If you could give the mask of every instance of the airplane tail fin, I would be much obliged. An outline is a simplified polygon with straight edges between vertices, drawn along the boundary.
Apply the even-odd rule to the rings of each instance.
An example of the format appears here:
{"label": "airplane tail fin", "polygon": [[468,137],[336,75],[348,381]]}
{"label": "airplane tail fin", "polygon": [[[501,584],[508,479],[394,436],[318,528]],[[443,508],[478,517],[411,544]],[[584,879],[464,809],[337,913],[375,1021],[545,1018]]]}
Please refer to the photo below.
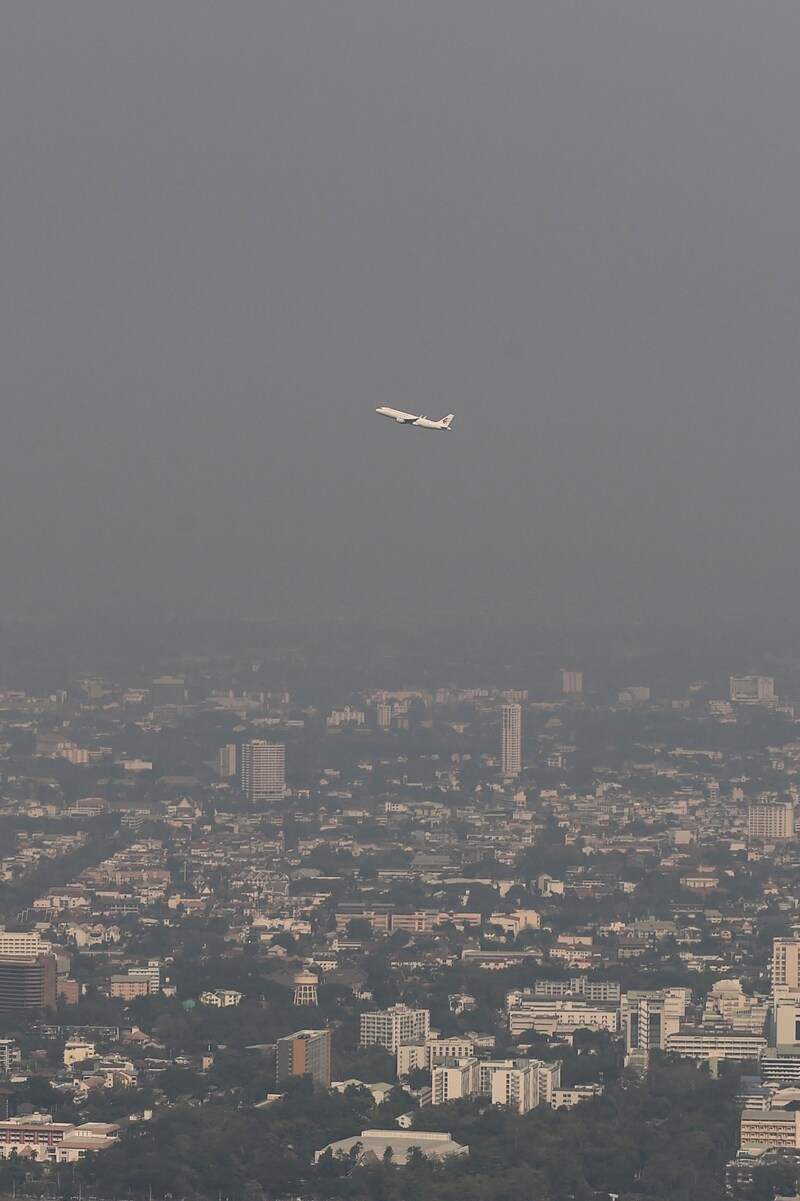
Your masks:
{"label": "airplane tail fin", "polygon": [[448,430],[454,417],[452,413],[445,416],[442,420],[442,426]]}

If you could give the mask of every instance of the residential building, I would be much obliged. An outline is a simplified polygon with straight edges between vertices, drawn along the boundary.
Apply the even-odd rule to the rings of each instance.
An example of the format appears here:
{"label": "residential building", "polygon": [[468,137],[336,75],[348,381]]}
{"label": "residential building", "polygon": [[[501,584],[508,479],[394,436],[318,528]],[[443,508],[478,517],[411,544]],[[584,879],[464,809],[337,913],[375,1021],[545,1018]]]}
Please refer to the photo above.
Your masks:
{"label": "residential building", "polygon": [[14,1040],[7,1038],[2,1038],[0,1041],[0,1075],[7,1074],[11,1069],[13,1065],[17,1064],[20,1060],[20,1052],[19,1048]]}
{"label": "residential building", "polygon": [[794,804],[792,800],[761,800],[748,806],[748,838],[766,841],[779,841],[791,839],[794,835]]}
{"label": "residential building", "polygon": [[522,1114],[527,1113],[539,1103],[537,1071],[536,1064],[531,1062],[524,1065],[500,1068],[493,1073],[491,1085],[492,1104],[510,1107]]}
{"label": "residential building", "polygon": [[268,742],[264,740],[252,740],[241,745],[241,788],[251,803],[279,800],[285,796],[285,745]]}
{"label": "residential building", "polygon": [[438,1105],[459,1099],[464,1099],[476,1095],[478,1088],[478,1059],[470,1058],[457,1063],[450,1061],[434,1067],[431,1074],[432,1096],[432,1104]]}
{"label": "residential building", "polygon": [[330,1088],[331,1080],[332,1031],[307,1029],[298,1031],[277,1040],[277,1053],[276,1076],[279,1083],[293,1076],[309,1075],[317,1087]]}
{"label": "residential building", "polygon": [[110,997],[129,1001],[141,997],[150,995],[151,990],[149,978],[145,977],[133,977],[128,974],[117,974],[111,976],[110,985]]}
{"label": "residential building", "polygon": [[360,1046],[383,1045],[390,1053],[395,1054],[402,1043],[420,1043],[426,1040],[430,1031],[430,1011],[426,1009],[414,1010],[402,1004],[397,1004],[386,1010],[369,1012],[360,1015]]}
{"label": "residential building", "polygon": [[219,749],[217,767],[218,775],[223,779],[231,778],[237,775],[237,744],[226,744]]}
{"label": "residential building", "polygon": [[67,1039],[64,1046],[63,1057],[63,1062],[66,1067],[70,1067],[76,1064],[95,1057],[96,1053],[96,1048],[94,1042],[86,1041],[82,1039]]}
{"label": "residential building", "polygon": [[504,778],[512,778],[520,775],[522,762],[521,755],[521,705],[516,703],[502,705],[501,773]]}

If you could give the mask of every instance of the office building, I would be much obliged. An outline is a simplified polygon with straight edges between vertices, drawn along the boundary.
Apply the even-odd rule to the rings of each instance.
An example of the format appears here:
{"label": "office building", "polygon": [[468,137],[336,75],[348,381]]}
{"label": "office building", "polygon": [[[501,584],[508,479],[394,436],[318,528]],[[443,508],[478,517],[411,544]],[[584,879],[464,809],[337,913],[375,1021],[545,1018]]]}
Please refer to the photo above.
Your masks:
{"label": "office building", "polygon": [[771,965],[771,975],[773,994],[781,987],[793,990],[800,990],[800,940],[793,938],[775,938],[773,942],[773,949]]}
{"label": "office building", "polygon": [[332,1031],[307,1029],[298,1031],[277,1040],[277,1080],[279,1084],[292,1076],[310,1075],[316,1087],[331,1088]]}
{"label": "office building", "polygon": [[504,778],[512,778],[520,775],[522,762],[521,757],[521,706],[516,703],[502,705],[501,771]]}
{"label": "office building", "polygon": [[736,1031],[720,1023],[720,1027],[682,1027],[676,1032],[667,1034],[664,1041],[664,1049],[671,1054],[701,1062],[713,1060],[758,1061],[767,1047],[767,1041],[765,1037],[741,1031]]}
{"label": "office building", "polygon": [[794,835],[794,804],[792,800],[765,800],[755,802],[748,807],[748,838],[772,842],[791,839]]}
{"label": "office building", "polygon": [[0,958],[32,957],[41,954],[49,950],[49,946],[43,943],[38,932],[10,932],[0,927]]}
{"label": "office building", "polygon": [[800,992],[780,986],[773,991],[772,1015],[773,1025],[773,1042],[775,1046],[785,1048],[791,1046],[800,1047]]}
{"label": "office building", "polygon": [[750,1110],[744,1109],[741,1119],[741,1145],[768,1146],[777,1149],[786,1149],[793,1150],[800,1149],[800,1111],[784,1109]]}
{"label": "office building", "polygon": [[671,988],[657,991],[630,991],[622,997],[620,1010],[623,1030],[625,1037],[625,1050],[628,1055],[634,1052],[648,1053],[652,1050],[664,1050],[669,1035],[678,1033],[685,1016],[687,1006],[691,999],[691,990],[680,988]]}
{"label": "office building", "polygon": [[285,745],[260,740],[254,740],[241,745],[241,782],[242,790],[251,803],[280,800],[285,795]]}
{"label": "office building", "polygon": [[227,744],[219,749],[218,756],[217,770],[220,778],[225,779],[234,777],[237,773],[237,748],[236,744]]}
{"label": "office building", "polygon": [[730,677],[730,700],[747,704],[773,704],[775,700],[774,685],[774,678],[768,677],[748,675]]}
{"label": "office building", "polygon": [[36,1010],[55,1007],[57,998],[56,985],[56,958],[52,955],[43,954],[37,956],[0,958],[0,1012],[19,1010]]}
{"label": "office building", "polygon": [[384,1046],[391,1054],[396,1054],[398,1047],[404,1043],[423,1044],[430,1034],[430,1011],[426,1009],[414,1010],[402,1004],[397,1004],[386,1010],[369,1012],[361,1015],[360,1022],[360,1045],[364,1047],[374,1045]]}

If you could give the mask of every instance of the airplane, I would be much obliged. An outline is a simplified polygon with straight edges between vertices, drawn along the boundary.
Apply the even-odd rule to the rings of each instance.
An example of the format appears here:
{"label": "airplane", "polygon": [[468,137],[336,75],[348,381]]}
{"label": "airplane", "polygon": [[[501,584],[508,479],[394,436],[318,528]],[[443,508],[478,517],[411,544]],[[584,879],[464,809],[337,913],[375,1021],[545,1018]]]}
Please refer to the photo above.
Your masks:
{"label": "airplane", "polygon": [[449,431],[454,414],[449,414],[439,421],[435,421],[423,415],[416,415],[397,410],[389,407],[378,407],[375,412],[390,418],[400,424],[408,424],[425,429]]}

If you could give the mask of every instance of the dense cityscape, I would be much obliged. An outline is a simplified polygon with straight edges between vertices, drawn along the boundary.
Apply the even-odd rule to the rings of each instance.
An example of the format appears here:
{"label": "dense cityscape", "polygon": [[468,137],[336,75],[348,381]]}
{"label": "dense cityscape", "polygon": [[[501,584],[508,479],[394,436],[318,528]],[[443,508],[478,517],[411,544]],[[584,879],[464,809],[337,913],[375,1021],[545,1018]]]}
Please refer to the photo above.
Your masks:
{"label": "dense cityscape", "polygon": [[0,818],[0,1182],[8,1195],[125,1197],[334,1198],[759,1198],[793,1193],[800,1161],[800,929],[796,814],[800,800],[800,705],[773,676],[746,674],[666,688],[638,679],[612,693],[576,664],[522,686],[372,681],[360,688],[288,683],[274,663],[219,655],[177,662],[159,674],[77,675],[44,696],[9,687],[0,692],[2,783]]}

